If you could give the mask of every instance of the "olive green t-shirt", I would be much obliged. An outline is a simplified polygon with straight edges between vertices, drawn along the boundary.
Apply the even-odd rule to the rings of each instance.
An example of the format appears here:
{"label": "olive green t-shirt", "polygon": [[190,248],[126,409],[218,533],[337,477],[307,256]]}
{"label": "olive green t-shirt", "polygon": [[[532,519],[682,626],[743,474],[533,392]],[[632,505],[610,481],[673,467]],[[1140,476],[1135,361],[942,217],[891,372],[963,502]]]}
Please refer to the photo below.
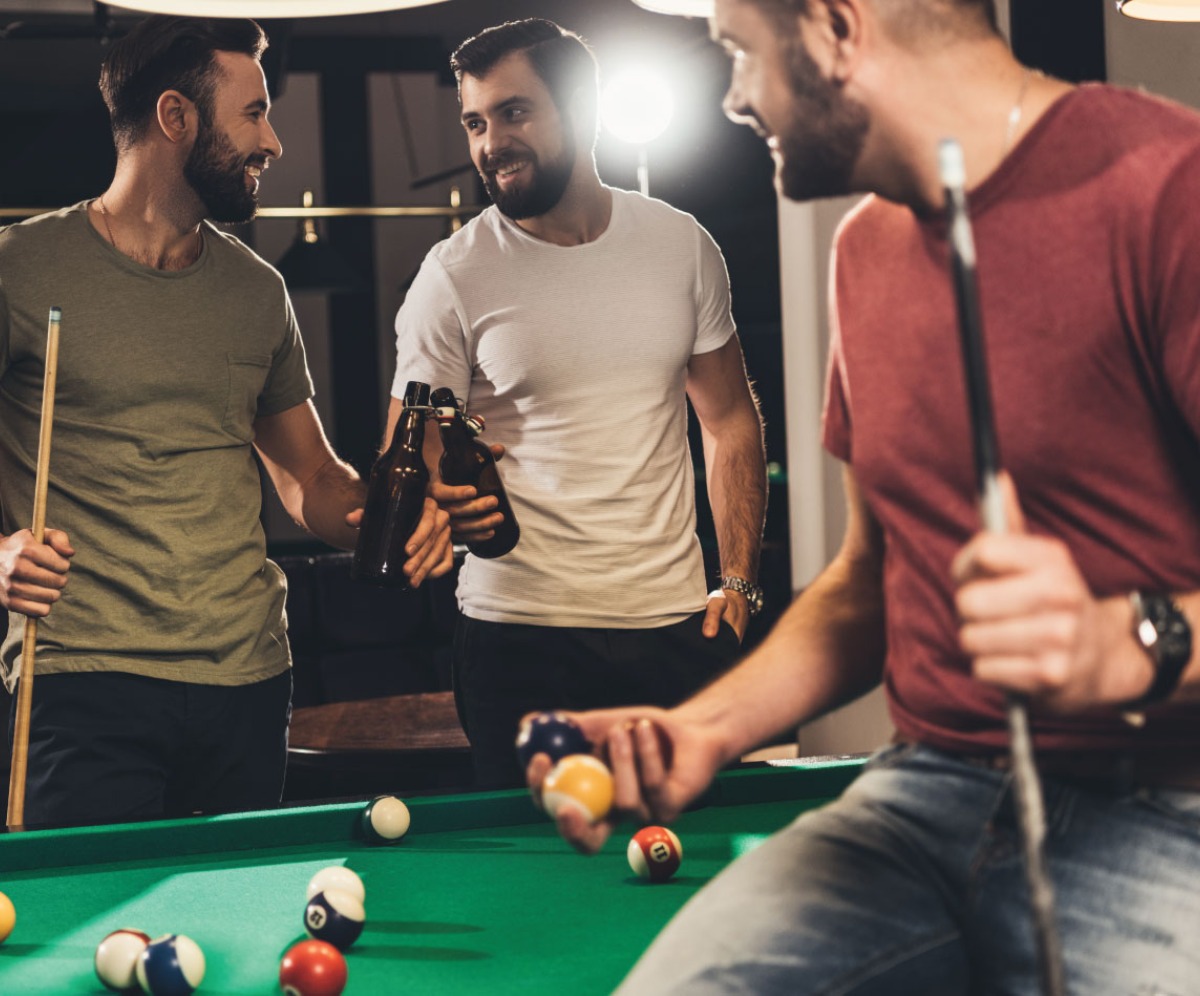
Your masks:
{"label": "olive green t-shirt", "polygon": [[[0,230],[0,529],[5,534],[31,526],[48,316],[52,305],[63,309],[45,524],[66,531],[76,552],[62,598],[38,624],[36,672],[119,671],[196,683],[238,685],[270,678],[289,667],[282,572],[268,560],[260,521],[261,489],[252,447],[254,420],[306,402],[313,390],[291,305],[280,276],[240,242],[205,223],[200,258],[185,270],[165,272],[140,265],[114,249],[90,224],[84,203]],[[11,689],[21,652],[24,617],[10,612],[0,671]]]}

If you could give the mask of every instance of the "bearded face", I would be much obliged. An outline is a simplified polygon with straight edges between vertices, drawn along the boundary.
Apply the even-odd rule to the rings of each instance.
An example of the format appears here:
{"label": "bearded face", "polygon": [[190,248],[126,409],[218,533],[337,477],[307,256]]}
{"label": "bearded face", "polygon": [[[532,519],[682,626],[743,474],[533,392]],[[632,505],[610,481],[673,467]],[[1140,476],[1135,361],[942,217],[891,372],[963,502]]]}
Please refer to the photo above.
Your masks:
{"label": "bearded face", "polygon": [[235,147],[229,137],[201,117],[197,137],[184,166],[184,177],[205,206],[209,218],[219,223],[243,223],[253,219],[258,207],[257,176],[265,166],[267,157],[259,152],[244,156]]}
{"label": "bearded face", "polygon": [[867,108],[845,96],[838,85],[822,76],[818,66],[800,43],[791,46],[786,59],[787,88],[791,96],[789,113],[775,132],[772,148],[777,160],[777,183],[782,195],[797,201],[842,195],[850,192],[852,175],[862,152],[870,122]]}
{"label": "bearded face", "polygon": [[573,130],[566,122],[562,132],[562,150],[555,156],[541,156],[530,147],[516,146],[486,157],[480,167],[479,172],[489,195],[500,211],[512,220],[520,220],[540,216],[553,209],[564,195],[576,163],[577,151]]}

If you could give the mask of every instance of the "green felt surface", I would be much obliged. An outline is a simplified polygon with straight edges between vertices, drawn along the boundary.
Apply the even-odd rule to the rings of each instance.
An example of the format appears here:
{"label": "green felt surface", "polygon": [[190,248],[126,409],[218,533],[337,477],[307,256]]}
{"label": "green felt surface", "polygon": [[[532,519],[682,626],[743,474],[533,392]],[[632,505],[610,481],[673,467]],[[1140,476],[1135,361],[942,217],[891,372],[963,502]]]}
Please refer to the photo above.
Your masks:
{"label": "green felt surface", "polygon": [[412,800],[413,830],[401,843],[388,847],[369,847],[353,833],[360,803],[115,828],[0,835],[0,887],[17,905],[17,928],[0,950],[0,994],[105,993],[92,972],[95,944],[113,928],[133,926],[152,934],[185,933],[202,945],[209,963],[201,993],[276,993],[278,960],[289,945],[304,936],[301,920],[308,880],[320,867],[344,863],[362,875],[366,888],[367,929],[348,955],[348,994],[435,993],[609,993],[654,935],[689,897],[732,859],[805,810],[836,794],[858,771],[857,763],[817,768],[744,772],[723,776],[706,806],[683,815],[675,825],[686,851],[680,873],[666,885],[651,885],[635,879],[624,860],[628,834],[616,835],[600,855],[585,858],[570,851],[520,792]]}

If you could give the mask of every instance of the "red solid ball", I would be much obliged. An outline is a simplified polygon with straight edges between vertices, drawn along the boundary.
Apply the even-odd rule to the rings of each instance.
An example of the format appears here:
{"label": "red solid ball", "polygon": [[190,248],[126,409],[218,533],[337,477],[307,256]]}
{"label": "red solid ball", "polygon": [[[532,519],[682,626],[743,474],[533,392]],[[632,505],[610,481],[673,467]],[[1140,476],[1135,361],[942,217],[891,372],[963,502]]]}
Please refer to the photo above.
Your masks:
{"label": "red solid ball", "polygon": [[346,986],[348,973],[345,957],[333,945],[321,940],[309,939],[298,943],[288,950],[281,961],[279,979],[282,992],[290,996],[340,996]]}

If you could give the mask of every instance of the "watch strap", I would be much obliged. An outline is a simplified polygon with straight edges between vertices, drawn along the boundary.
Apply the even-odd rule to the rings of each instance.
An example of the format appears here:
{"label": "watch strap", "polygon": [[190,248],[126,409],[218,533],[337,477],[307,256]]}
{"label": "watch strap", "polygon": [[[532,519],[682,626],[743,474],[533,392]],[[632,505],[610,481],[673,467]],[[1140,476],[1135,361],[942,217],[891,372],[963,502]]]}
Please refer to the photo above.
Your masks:
{"label": "watch strap", "polygon": [[1163,701],[1175,691],[1192,654],[1193,641],[1191,628],[1186,617],[1176,603],[1167,594],[1139,591],[1134,591],[1130,597],[1134,612],[1134,636],[1149,656],[1154,666],[1154,677],[1148,690],[1131,705],[1137,708]]}
{"label": "watch strap", "polygon": [[764,591],[760,586],[737,576],[722,576],[721,581],[721,589],[726,590],[732,590],[746,596],[751,617],[757,615],[763,607]]}

